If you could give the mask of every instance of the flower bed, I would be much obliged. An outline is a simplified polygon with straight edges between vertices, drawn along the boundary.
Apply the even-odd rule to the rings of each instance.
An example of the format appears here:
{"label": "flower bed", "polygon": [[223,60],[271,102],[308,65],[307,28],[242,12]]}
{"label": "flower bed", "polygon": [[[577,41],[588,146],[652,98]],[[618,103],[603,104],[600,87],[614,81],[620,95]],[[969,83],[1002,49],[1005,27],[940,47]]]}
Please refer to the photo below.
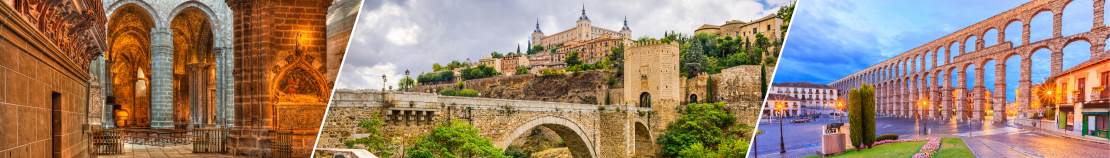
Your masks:
{"label": "flower bed", "polygon": [[933,153],[939,149],[941,141],[941,139],[936,137],[929,137],[927,142],[923,145],[919,151],[919,152],[914,155],[913,154],[913,158],[930,158]]}

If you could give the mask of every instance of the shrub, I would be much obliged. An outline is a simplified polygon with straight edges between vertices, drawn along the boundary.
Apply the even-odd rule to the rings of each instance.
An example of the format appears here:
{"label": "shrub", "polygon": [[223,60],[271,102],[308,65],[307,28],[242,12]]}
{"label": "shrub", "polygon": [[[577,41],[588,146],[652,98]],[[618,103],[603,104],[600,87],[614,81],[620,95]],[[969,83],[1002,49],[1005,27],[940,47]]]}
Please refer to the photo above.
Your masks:
{"label": "shrub", "polygon": [[440,90],[440,95],[451,96],[456,96],[471,97],[475,97],[479,96],[479,92],[473,89],[460,89],[462,90],[456,89],[446,89],[441,91]]}
{"label": "shrub", "polygon": [[895,134],[882,134],[884,135],[877,136],[875,139],[875,141],[892,140],[898,140],[898,138],[899,136]]}

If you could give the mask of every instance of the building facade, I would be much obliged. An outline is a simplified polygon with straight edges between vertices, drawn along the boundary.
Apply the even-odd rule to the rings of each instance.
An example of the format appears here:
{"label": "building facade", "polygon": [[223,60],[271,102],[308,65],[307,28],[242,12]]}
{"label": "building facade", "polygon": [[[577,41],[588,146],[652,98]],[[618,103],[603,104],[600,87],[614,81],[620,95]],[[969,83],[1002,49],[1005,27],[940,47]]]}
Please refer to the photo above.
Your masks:
{"label": "building facade", "polygon": [[837,90],[826,85],[802,82],[788,82],[784,83],[775,83],[769,91],[769,94],[778,94],[792,97],[797,100],[801,114],[816,114],[833,112],[839,108],[838,106],[840,95]]}
{"label": "building facade", "polygon": [[556,48],[556,52],[552,53],[554,59],[563,60],[567,54],[574,52],[578,53],[580,59],[586,63],[591,63],[599,61],[609,54],[610,49],[616,47],[621,46],[630,42],[631,32],[626,18],[624,21],[624,25],[620,31],[615,31],[603,28],[592,26],[591,20],[587,17],[585,8],[582,8],[582,14],[576,22],[575,27],[556,33],[549,35],[545,35],[539,27],[539,22],[537,21],[535,30],[532,32],[529,48],[540,46],[546,49]]}
{"label": "building facade", "polygon": [[1052,109],[1056,109],[1055,114],[1056,129],[1064,131],[1070,134],[1095,137],[1103,139],[1110,139],[1110,135],[1107,128],[1110,124],[1107,117],[1110,117],[1110,91],[1105,90],[1110,82],[1110,57],[1097,60],[1091,60],[1053,76],[1049,78],[1048,83],[1054,84],[1052,92],[1043,92],[1052,96],[1056,103]]}
{"label": "building facade", "polygon": [[766,101],[763,107],[763,115],[776,118],[783,117],[797,116],[801,114],[801,100],[791,96],[783,94],[769,93]]}
{"label": "building facade", "polygon": [[695,30],[695,34],[709,34],[723,36],[739,37],[742,39],[749,39],[754,40],[757,34],[761,34],[770,40],[773,41],[780,39],[783,31],[781,27],[783,23],[783,19],[779,18],[776,14],[769,14],[769,15],[748,22],[744,22],[737,20],[727,20],[724,24],[720,25],[704,24]]}

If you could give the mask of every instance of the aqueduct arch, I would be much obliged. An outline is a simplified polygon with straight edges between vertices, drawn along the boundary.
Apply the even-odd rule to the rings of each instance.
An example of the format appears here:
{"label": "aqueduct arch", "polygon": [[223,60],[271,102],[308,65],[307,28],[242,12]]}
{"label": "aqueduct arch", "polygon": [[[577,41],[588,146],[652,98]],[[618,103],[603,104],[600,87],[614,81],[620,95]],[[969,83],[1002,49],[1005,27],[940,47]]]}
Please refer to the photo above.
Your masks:
{"label": "aqueduct arch", "polygon": [[576,158],[591,158],[598,157],[597,153],[594,149],[594,141],[590,140],[585,134],[586,133],[581,126],[569,119],[555,116],[540,116],[517,127],[510,133],[506,137],[502,137],[496,146],[503,149],[507,148],[517,138],[529,132],[536,127],[545,127],[554,131],[565,141],[572,154]]}
{"label": "aqueduct arch", "polygon": [[[1007,114],[1006,110],[1017,110],[1026,113],[1030,112],[1031,88],[1050,74],[1059,72],[1074,64],[1089,60],[1108,57],[1104,47],[1110,34],[1105,23],[1105,0],[1066,0],[1060,1],[1034,0],[981,21],[868,68],[847,76],[830,84],[843,92],[862,83],[877,85],[877,108],[882,115],[912,117],[916,112],[939,119],[967,119],[978,120],[988,111],[998,114]],[[1020,73],[1015,74],[1005,71],[1013,68],[1013,61],[1020,61]],[[1036,57],[1046,54],[1048,61],[1043,64],[1033,64],[1045,59]],[[991,117],[995,121],[1005,121],[1008,117]],[[927,103],[926,109],[916,106],[919,102]],[[1040,66],[1048,66],[1047,73],[1041,71]],[[1008,83],[1014,76],[1018,84]],[[1073,19],[1078,22],[1065,22]]]}

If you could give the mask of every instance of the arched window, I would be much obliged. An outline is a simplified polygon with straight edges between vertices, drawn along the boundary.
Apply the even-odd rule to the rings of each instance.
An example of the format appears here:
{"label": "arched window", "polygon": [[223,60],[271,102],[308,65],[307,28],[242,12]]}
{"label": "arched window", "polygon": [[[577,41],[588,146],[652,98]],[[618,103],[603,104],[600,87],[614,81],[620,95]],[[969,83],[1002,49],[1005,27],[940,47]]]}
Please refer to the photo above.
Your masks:
{"label": "arched window", "polygon": [[642,94],[641,92],[639,106],[640,107],[650,108],[651,106],[651,97],[649,93],[647,92],[643,92]]}
{"label": "arched window", "polygon": [[691,103],[696,103],[698,102],[698,98],[696,94],[691,94],[689,97],[689,98],[688,102]]}

